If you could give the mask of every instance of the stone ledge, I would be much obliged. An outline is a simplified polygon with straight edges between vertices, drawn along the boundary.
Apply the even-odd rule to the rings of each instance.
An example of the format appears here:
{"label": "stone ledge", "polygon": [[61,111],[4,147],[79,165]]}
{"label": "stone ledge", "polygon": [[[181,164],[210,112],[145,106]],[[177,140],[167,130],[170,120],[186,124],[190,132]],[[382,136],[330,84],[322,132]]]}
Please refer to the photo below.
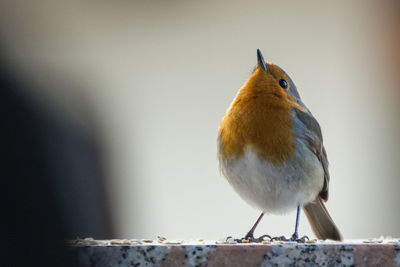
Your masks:
{"label": "stone ledge", "polygon": [[256,243],[242,244],[219,244],[214,241],[192,242],[177,244],[165,244],[154,242],[126,241],[116,242],[91,240],[89,245],[81,242],[72,246],[75,259],[80,266],[201,266],[269,266],[273,265],[280,266],[355,266],[374,266],[378,265],[387,266],[400,266],[400,242],[396,241],[390,242],[372,242],[364,243],[360,241],[338,242],[319,242],[307,244],[279,243],[262,244]]}

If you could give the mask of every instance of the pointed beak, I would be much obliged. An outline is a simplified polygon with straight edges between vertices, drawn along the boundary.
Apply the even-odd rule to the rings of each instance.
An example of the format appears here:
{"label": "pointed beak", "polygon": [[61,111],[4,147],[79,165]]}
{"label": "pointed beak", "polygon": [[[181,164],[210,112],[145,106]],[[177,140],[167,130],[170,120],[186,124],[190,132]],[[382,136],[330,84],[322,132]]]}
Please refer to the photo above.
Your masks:
{"label": "pointed beak", "polygon": [[257,56],[258,66],[260,66],[262,68],[266,71],[268,71],[268,69],[262,54],[260,50],[258,48],[257,51]]}

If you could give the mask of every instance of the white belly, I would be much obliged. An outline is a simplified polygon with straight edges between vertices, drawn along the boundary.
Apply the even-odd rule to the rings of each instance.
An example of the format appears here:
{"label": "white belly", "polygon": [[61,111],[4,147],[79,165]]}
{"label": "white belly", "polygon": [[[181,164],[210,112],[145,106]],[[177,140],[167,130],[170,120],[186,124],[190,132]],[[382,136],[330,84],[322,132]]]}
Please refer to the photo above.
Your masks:
{"label": "white belly", "polygon": [[298,206],[313,201],[322,189],[324,180],[324,172],[321,164],[315,155],[302,143],[296,144],[296,155],[286,162],[279,165],[274,165],[264,160],[260,160],[253,152],[251,148],[247,147],[244,157],[236,159],[225,159],[219,152],[220,169],[228,181],[242,198],[251,205],[256,207],[265,213],[281,214],[293,210]]}

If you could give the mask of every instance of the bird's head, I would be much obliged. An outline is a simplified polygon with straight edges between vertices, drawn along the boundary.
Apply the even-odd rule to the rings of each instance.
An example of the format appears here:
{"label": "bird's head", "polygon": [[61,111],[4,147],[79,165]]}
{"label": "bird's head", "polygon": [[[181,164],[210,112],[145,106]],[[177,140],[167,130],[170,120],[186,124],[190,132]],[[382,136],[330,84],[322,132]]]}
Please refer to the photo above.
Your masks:
{"label": "bird's head", "polygon": [[241,96],[248,101],[268,106],[272,108],[287,107],[293,107],[300,108],[301,102],[300,98],[295,85],[287,74],[278,66],[264,60],[261,50],[257,49],[257,65],[250,77],[240,91],[238,96]]}

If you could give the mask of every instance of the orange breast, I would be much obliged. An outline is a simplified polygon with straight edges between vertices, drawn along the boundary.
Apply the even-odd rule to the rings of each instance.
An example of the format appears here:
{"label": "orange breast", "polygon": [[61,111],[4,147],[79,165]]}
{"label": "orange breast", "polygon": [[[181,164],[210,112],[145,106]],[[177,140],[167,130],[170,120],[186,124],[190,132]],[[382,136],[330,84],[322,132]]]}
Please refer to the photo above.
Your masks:
{"label": "orange breast", "polygon": [[294,132],[293,128],[292,111],[292,107],[301,108],[285,90],[280,87],[277,82],[281,78],[286,78],[286,75],[278,68],[271,64],[267,64],[272,73],[267,73],[259,68],[256,69],[245,84],[240,90],[227,112],[221,123],[218,135],[220,142],[220,153],[226,158],[238,157],[244,155],[246,146],[250,146],[259,157],[277,165],[286,160],[295,153],[295,145],[293,141]]}

